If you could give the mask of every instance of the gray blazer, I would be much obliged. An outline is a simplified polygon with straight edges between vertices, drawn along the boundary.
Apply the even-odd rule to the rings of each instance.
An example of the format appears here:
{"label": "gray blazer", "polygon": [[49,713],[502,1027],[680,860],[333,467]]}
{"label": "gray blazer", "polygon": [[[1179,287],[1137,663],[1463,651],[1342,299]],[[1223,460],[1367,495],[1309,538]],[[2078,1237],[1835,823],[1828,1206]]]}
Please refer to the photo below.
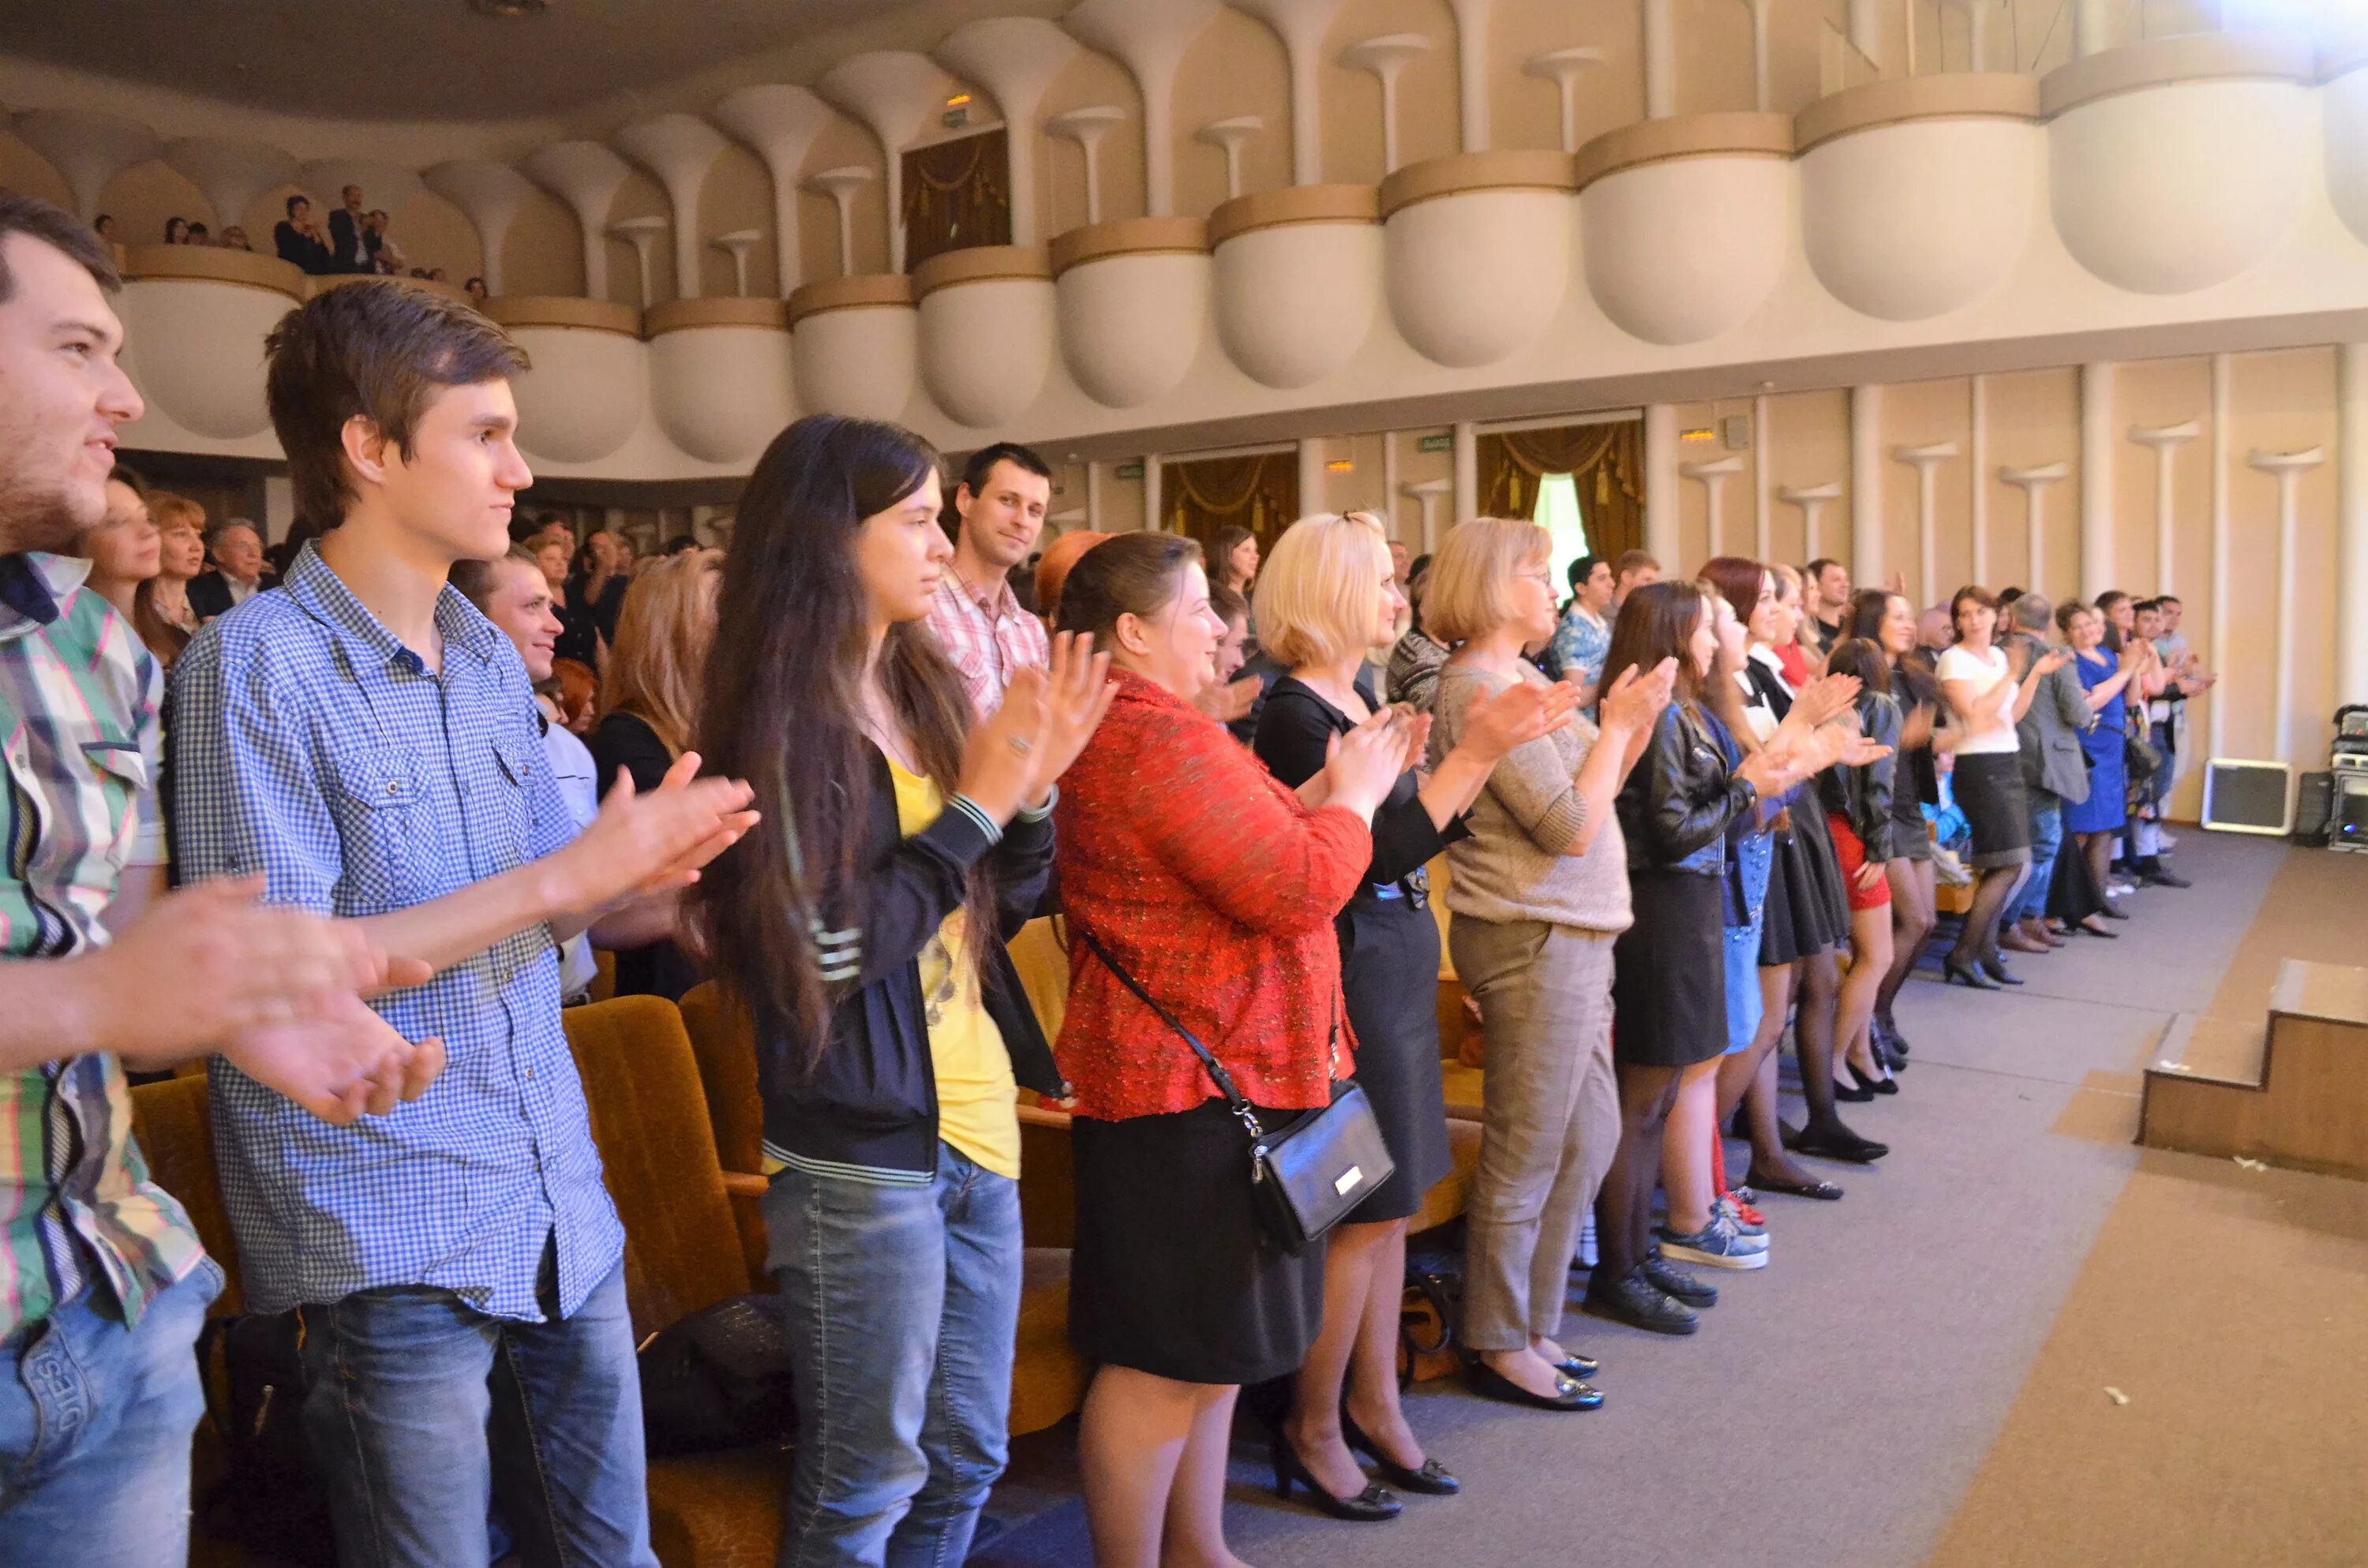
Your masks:
{"label": "gray blazer", "polygon": [[[2090,789],[2080,734],[2094,722],[2085,689],[2069,664],[2045,676],[2018,730],[2025,786],[2046,790],[2068,804],[2085,801]],[[2036,658],[2044,646],[2025,632],[2017,639],[2029,644],[2028,656]]]}

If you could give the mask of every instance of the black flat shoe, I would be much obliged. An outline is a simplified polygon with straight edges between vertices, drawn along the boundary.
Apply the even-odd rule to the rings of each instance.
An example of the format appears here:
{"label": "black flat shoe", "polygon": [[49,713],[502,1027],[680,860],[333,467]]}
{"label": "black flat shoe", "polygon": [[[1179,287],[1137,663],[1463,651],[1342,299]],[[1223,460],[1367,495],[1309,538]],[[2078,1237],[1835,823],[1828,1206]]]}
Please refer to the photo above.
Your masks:
{"label": "black flat shoe", "polygon": [[2119,939],[2119,934],[2111,930],[2092,926],[2084,921],[2070,928],[2081,935],[2105,939]]}
{"label": "black flat shoe", "polygon": [[1985,976],[1975,968],[1961,964],[1954,957],[1949,957],[1943,963],[1945,981],[1963,984],[1970,988],[1996,990],[2002,989]]}
{"label": "black flat shoe", "polygon": [[1409,1469],[1391,1459],[1349,1417],[1344,1407],[1342,1414],[1343,1437],[1351,1449],[1370,1457],[1388,1484],[1411,1494],[1443,1496],[1460,1494],[1460,1483],[1435,1460],[1427,1458],[1419,1469]]}
{"label": "black flat shoe", "polygon": [[1863,1138],[1846,1128],[1838,1127],[1832,1131],[1804,1130],[1797,1138],[1787,1141],[1787,1148],[1795,1153],[1860,1164],[1873,1164],[1890,1153],[1889,1145]]}
{"label": "black flat shoe", "polygon": [[1554,1369],[1572,1380],[1584,1381],[1600,1374],[1600,1364],[1596,1358],[1567,1352],[1564,1359],[1554,1364]]}
{"label": "black flat shoe", "polygon": [[1672,1335],[1689,1335],[1697,1332],[1701,1322],[1695,1313],[1645,1280],[1640,1271],[1616,1280],[1604,1278],[1600,1273],[1592,1278],[1581,1307],[1587,1313],[1651,1332]]}
{"label": "black flat shoe", "polygon": [[1568,1412],[1600,1409],[1604,1397],[1588,1384],[1558,1374],[1555,1396],[1538,1395],[1504,1377],[1476,1355],[1466,1363],[1465,1379],[1474,1392],[1493,1400],[1546,1410]]}
{"label": "black flat shoe", "polygon": [[1874,1091],[1859,1079],[1855,1072],[1845,1063],[1848,1081],[1839,1075],[1835,1080],[1832,1090],[1833,1098],[1838,1102],[1858,1104],[1871,1103],[1875,1096]]}
{"label": "black flat shoe", "polygon": [[1371,1483],[1358,1494],[1344,1498],[1330,1494],[1314,1479],[1286,1437],[1277,1431],[1269,1441],[1277,1496],[1291,1501],[1294,1485],[1304,1487],[1317,1509],[1334,1518],[1350,1522],[1383,1522],[1399,1517],[1404,1505],[1382,1484]]}
{"label": "black flat shoe", "polygon": [[1895,1096],[1900,1092],[1897,1083],[1887,1077],[1869,1079],[1858,1072],[1854,1064],[1846,1060],[1840,1064],[1860,1094],[1846,1094],[1838,1081],[1835,1091],[1837,1099],[1857,1102],[1870,1101],[1877,1096]]}
{"label": "black flat shoe", "polygon": [[1983,958],[1980,961],[1981,970],[1991,979],[2004,986],[2019,986],[2026,983],[2009,972],[2001,957],[1993,955]]}
{"label": "black flat shoe", "polygon": [[1700,1309],[1714,1306],[1720,1297],[1717,1289],[1691,1273],[1676,1267],[1656,1254],[1647,1258],[1639,1270],[1643,1278],[1655,1289],[1689,1307]]}
{"label": "black flat shoe", "polygon": [[1755,1169],[1748,1174],[1747,1182],[1756,1192],[1770,1192],[1806,1199],[1829,1201],[1840,1199],[1844,1195],[1844,1188],[1831,1182],[1822,1180],[1803,1184],[1766,1176]]}

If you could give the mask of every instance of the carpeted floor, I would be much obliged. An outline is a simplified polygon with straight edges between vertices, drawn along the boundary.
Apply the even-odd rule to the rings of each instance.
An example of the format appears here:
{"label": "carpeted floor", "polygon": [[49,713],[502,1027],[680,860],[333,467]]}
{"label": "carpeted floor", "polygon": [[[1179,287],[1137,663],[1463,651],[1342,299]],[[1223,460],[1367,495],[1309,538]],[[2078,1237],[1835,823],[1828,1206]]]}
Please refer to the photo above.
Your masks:
{"label": "carpeted floor", "polygon": [[[1410,1499],[1403,1519],[1379,1528],[1340,1525],[1273,1501],[1257,1444],[1237,1448],[1229,1528],[1235,1551],[1263,1568],[1600,1562],[1645,1568],[1954,1568],[2351,1564],[2368,1562],[2368,1185],[2142,1153],[2130,1145],[2139,1068],[2173,1013],[2233,1006],[2258,1012],[2281,953],[2368,964],[2368,943],[2331,925],[2368,908],[2368,860],[2187,830],[2178,860],[2198,887],[2138,894],[2122,938],[2015,960],[2028,985],[1998,994],[1912,983],[1898,1012],[1916,1051],[1900,1096],[1850,1110],[1852,1123],[1896,1151],[1877,1169],[1831,1168],[1850,1192],[1839,1205],[1770,1199],[1772,1266],[1752,1274],[1710,1273],[1725,1295],[1692,1340],[1667,1340],[1572,1315],[1565,1341],[1604,1360],[1605,1410],[1570,1416],[1511,1410],[1435,1382],[1410,1397],[1413,1422],[1467,1487],[1455,1500]],[[1090,1562],[1067,1426],[1020,1443],[991,1513],[1001,1528],[974,1560],[1001,1568]]]}

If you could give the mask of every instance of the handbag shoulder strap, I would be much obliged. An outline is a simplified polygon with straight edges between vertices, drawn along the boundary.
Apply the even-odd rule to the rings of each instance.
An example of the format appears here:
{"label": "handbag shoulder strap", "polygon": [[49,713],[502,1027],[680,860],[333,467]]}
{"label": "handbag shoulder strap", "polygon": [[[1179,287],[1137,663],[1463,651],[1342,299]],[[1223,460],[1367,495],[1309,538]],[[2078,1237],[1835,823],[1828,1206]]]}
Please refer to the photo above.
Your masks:
{"label": "handbag shoulder strap", "polygon": [[1109,951],[1089,930],[1071,919],[1071,926],[1076,935],[1126,988],[1187,1044],[1227,1104],[1230,1110],[1256,1140],[1265,1135],[1248,1101],[1242,1096],[1230,1074],[1202,1041],[1147,993],[1139,982]]}

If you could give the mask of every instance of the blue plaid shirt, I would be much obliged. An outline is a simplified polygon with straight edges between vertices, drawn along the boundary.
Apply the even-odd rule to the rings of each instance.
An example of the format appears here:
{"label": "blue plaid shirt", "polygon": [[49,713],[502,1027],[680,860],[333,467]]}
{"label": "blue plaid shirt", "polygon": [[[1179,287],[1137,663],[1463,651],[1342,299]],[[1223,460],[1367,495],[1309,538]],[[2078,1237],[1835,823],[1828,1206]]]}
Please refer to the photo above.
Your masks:
{"label": "blue plaid shirt", "polygon": [[[529,683],[515,648],[455,590],[446,588],[436,612],[445,653],[439,678],[365,608],[308,544],[284,583],[205,627],[174,667],[168,701],[165,794],[178,881],[263,871],[272,902],[359,918],[427,903],[560,849],[577,831],[541,749]],[[393,1285],[440,1287],[495,1317],[541,1322],[536,1280],[547,1244],[555,1240],[561,1313],[571,1315],[621,1259],[623,1231],[604,1186],[581,1084],[562,1032],[557,953],[548,926],[534,926],[373,1006],[407,1039],[442,1038],[449,1065],[421,1100],[346,1129],[332,1128],[218,1060],[211,1066],[211,1099],[223,1193],[241,1249],[244,1288],[254,1311],[271,1312]]]}

